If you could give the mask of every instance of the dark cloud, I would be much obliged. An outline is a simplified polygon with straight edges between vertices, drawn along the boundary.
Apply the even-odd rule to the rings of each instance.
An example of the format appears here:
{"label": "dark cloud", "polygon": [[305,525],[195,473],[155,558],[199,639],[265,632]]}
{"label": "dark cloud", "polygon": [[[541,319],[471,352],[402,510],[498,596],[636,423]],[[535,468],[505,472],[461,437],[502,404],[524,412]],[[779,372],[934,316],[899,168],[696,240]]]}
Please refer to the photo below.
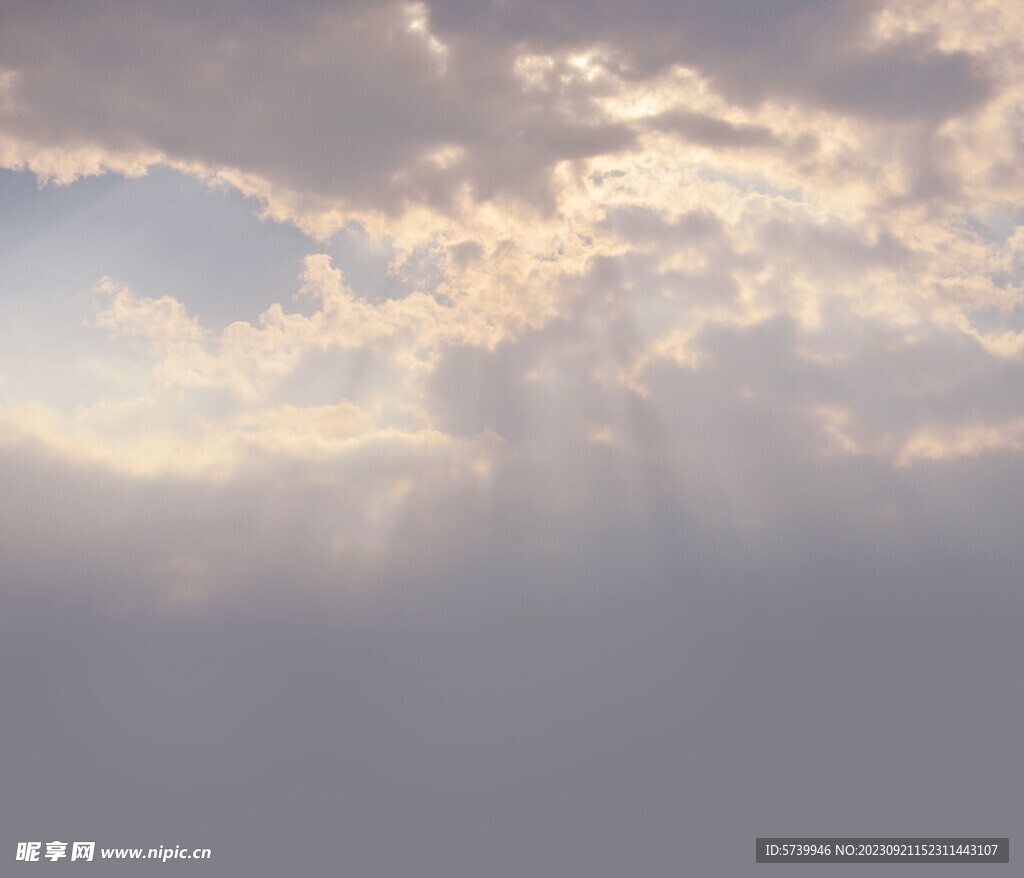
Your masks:
{"label": "dark cloud", "polygon": [[738,125],[709,115],[682,111],[671,111],[647,120],[647,124],[654,129],[668,131],[679,135],[688,141],[704,146],[719,148],[741,148],[778,146],[779,141],[768,127],[756,125]]}
{"label": "dark cloud", "polygon": [[[568,1],[498,5],[438,1],[426,7],[428,21],[445,47],[438,56],[424,34],[410,31],[408,14],[400,3],[298,4],[287,13],[256,4],[237,3],[159,8],[115,3],[78,7],[16,3],[7,7],[0,65],[17,72],[12,103],[0,118],[6,133],[48,147],[99,146],[116,152],[158,150],[173,158],[256,174],[321,206],[342,197],[351,205],[395,211],[408,201],[448,206],[461,185],[468,184],[484,199],[502,193],[550,205],[547,175],[557,162],[616,152],[634,142],[631,126],[604,120],[593,102],[609,85],[561,75],[547,76],[545,89],[525,89],[513,72],[516,54],[525,50],[561,53],[600,45],[607,50],[613,70],[641,79],[674,62],[704,73],[728,99],[748,103],[768,98],[885,120],[938,122],[979,106],[991,89],[978,58],[941,51],[920,37],[870,50],[860,45],[876,5],[848,0],[791,0],[770,5],[744,0],[715,3],[572,4]],[[676,112],[652,122],[710,147],[772,146],[773,133],[758,126],[739,126],[694,113]],[[448,163],[430,157],[452,147],[463,150]]]}
{"label": "dark cloud", "polygon": [[964,52],[940,52],[921,37],[853,56],[835,69],[818,86],[823,102],[839,109],[868,116],[894,119],[919,118],[938,121],[976,109],[992,92],[992,85],[977,59]]}
{"label": "dark cloud", "polygon": [[608,210],[602,226],[612,231],[621,239],[633,243],[647,244],[652,243],[673,248],[714,245],[724,243],[727,237],[721,222],[715,215],[707,211],[695,210],[689,211],[673,221],[668,221],[658,210],[640,205],[621,205]]}
{"label": "dark cloud", "polygon": [[898,272],[921,264],[921,254],[917,254],[886,229],[878,233],[875,240],[867,240],[855,230],[838,222],[818,224],[801,217],[788,220],[768,220],[759,230],[760,243],[776,264],[790,263],[795,270],[815,276],[857,276],[870,268],[885,268]]}
{"label": "dark cloud", "polygon": [[[288,16],[239,4],[202,10],[113,4],[87,10],[27,4],[11,8],[0,47],[0,63],[19,72],[16,93],[19,109],[4,116],[6,131],[48,146],[100,145],[111,150],[156,149],[178,159],[255,173],[319,202],[341,197],[354,206],[395,211],[407,200],[445,206],[466,182],[486,197],[512,191],[543,201],[546,197],[545,175],[555,162],[620,149],[633,138],[629,129],[594,118],[569,118],[555,108],[562,94],[523,96],[511,73],[512,47],[503,48],[494,55],[473,45],[455,47],[446,61],[434,54],[425,36],[411,31],[404,5],[355,3],[338,8],[301,4]],[[453,146],[466,150],[465,159],[448,168],[431,160],[430,155]]]}
{"label": "dark cloud", "polygon": [[519,42],[544,50],[598,43],[619,54],[623,72],[640,78],[674,63],[693,66],[711,78],[727,97],[745,102],[769,98],[794,99],[835,111],[881,118],[946,118],[977,106],[990,93],[987,77],[968,54],[943,52],[920,38],[876,49],[863,47],[869,24],[882,3],[853,0],[784,0],[769,5],[752,0],[733,0],[712,4],[693,1],[668,3],[657,0],[632,4],[552,2],[473,4],[455,0],[434,0],[431,17],[442,34],[481,34],[495,42]]}

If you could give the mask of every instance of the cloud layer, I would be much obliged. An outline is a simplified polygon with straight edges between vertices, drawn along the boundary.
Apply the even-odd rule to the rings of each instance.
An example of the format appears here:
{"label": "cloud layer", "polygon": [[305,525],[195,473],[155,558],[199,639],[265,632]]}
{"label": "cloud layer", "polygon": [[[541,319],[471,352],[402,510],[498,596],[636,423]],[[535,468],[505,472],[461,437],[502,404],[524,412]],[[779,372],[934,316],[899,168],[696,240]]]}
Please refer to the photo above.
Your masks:
{"label": "cloud layer", "polygon": [[1021,780],[1012,732],[1022,721],[1019,566],[1024,366],[1024,15],[1010,2],[604,2],[259,4],[6,3],[0,37],[0,319],[0,690],[14,717],[1,745],[3,846],[52,834],[126,846],[175,843],[214,848],[214,875],[313,874],[338,867],[365,876],[747,874],[755,835],[1011,835]]}

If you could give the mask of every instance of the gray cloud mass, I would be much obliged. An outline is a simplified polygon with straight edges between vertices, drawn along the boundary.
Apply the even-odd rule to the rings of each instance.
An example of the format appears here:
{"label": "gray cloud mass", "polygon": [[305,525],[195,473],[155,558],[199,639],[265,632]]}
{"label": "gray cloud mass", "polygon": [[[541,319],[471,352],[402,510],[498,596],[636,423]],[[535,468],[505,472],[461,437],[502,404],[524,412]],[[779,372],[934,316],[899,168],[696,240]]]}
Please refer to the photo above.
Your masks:
{"label": "gray cloud mass", "polygon": [[[499,4],[436,2],[429,5],[429,24],[445,49],[437,55],[421,32],[408,30],[406,7],[396,3],[295,4],[287,14],[266,5],[232,2],[206,8],[109,3],[85,7],[46,3],[7,3],[0,59],[18,72],[14,106],[1,114],[6,129],[44,147],[92,142],[114,151],[149,148],[183,162],[202,161],[260,175],[308,197],[340,196],[354,206],[398,210],[409,201],[445,205],[463,183],[485,198],[509,193],[543,202],[549,198],[545,177],[555,163],[623,149],[637,134],[628,124],[603,119],[592,105],[601,85],[554,78],[552,89],[524,94],[512,74],[512,58],[521,51],[570,52],[600,45],[611,53],[610,68],[629,78],[645,78],[673,63],[694,67],[729,99],[749,104],[771,98],[902,124],[916,119],[935,124],[978,107],[993,90],[981,61],[964,52],[940,51],[923,36],[875,49],[860,45],[876,3],[792,0],[771,5],[745,0],[717,3],[574,4],[561,2]],[[683,112],[660,123],[709,146],[771,144],[771,133]],[[452,145],[465,149],[465,159],[441,168],[424,157]]]}

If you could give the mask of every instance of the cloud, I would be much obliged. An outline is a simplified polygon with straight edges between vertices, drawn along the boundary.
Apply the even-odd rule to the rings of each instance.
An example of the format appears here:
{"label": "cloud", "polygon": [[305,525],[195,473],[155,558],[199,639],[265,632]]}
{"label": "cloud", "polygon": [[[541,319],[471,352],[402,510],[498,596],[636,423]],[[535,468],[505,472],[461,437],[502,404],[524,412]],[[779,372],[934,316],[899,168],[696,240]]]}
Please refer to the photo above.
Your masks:
{"label": "cloud", "polygon": [[987,79],[965,52],[944,52],[922,38],[879,48],[864,46],[873,16],[883,4],[831,0],[815,3],[793,0],[767,7],[752,0],[732,0],[712,6],[695,2],[669,4],[650,2],[627,8],[606,2],[581,7],[570,2],[517,4],[515,8],[483,7],[471,11],[466,3],[441,1],[431,6],[439,35],[481,33],[494,42],[518,42],[545,48],[599,44],[620,55],[627,74],[643,78],[672,63],[698,68],[729,97],[745,101],[785,96],[830,109],[882,117],[901,116],[948,117],[977,105],[988,95]]}
{"label": "cloud", "polygon": [[677,110],[666,113],[654,118],[650,123],[652,127],[673,132],[693,142],[704,146],[716,148],[728,148],[771,147],[778,143],[769,128],[757,125],[739,125],[708,115]]}
{"label": "cloud", "polygon": [[[213,847],[220,876],[330,862],[340,837],[347,862],[374,876],[414,867],[424,875],[476,875],[499,852],[498,876],[556,864],[562,875],[618,875],[629,862],[655,867],[676,859],[680,838],[707,874],[742,874],[750,854],[732,835],[756,836],[769,812],[821,834],[837,814],[856,828],[868,804],[892,821],[914,804],[940,826],[982,811],[996,832],[1007,832],[1017,781],[995,782],[978,765],[1012,764],[1021,700],[1017,695],[1020,546],[1014,513],[1021,489],[1013,451],[991,445],[980,454],[920,455],[921,424],[1005,423],[1020,369],[951,334],[908,349],[890,328],[848,317],[850,356],[825,363],[804,354],[816,335],[791,319],[702,331],[693,341],[706,356],[699,369],[654,356],[643,371],[646,397],[611,379],[642,345],[614,275],[597,274],[573,314],[487,349],[465,344],[446,349],[428,381],[426,402],[438,429],[431,437],[373,435],[341,452],[347,432],[363,432],[365,413],[345,404],[247,412],[234,425],[260,436],[261,448],[218,479],[161,468],[142,477],[24,442],[3,444],[0,544],[4,565],[0,684],[18,706],[3,741],[12,766],[3,800],[11,840],[55,822],[75,837],[148,845],[153,832]],[[818,414],[827,405],[846,405],[855,444],[838,454]],[[965,741],[986,745],[969,769],[935,778],[934,762]],[[297,849],[256,851],[268,825],[305,841]],[[807,704],[807,691],[833,692],[831,710]],[[941,704],[950,697],[977,708],[950,716]],[[895,436],[888,455],[864,443]],[[845,780],[843,797],[829,798],[837,776]]]}
{"label": "cloud", "polygon": [[[623,147],[632,137],[623,126],[559,114],[554,100],[524,102],[507,74],[479,84],[473,51],[454,52],[445,66],[439,66],[436,44],[420,11],[412,16],[408,5],[354,3],[336,10],[309,3],[288,18],[246,4],[214,18],[113,4],[93,12],[65,10],[52,17],[47,8],[28,3],[9,10],[11,38],[0,54],[18,75],[10,90],[19,109],[4,112],[4,129],[11,142],[9,164],[28,165],[39,174],[66,181],[74,172],[25,153],[62,149],[81,174],[119,165],[116,160],[90,156],[132,152],[179,165],[224,172],[229,180],[268,186],[313,208],[338,201],[352,208],[394,213],[407,201],[448,207],[463,185],[471,185],[485,197],[522,188],[543,195],[544,176],[556,162]],[[147,34],[147,48],[127,35],[131,33]],[[132,78],[121,75],[127,64],[136,71]],[[112,14],[124,27],[106,26]]]}
{"label": "cloud", "polygon": [[[352,214],[395,216],[413,204],[453,213],[466,193],[477,199],[512,198],[553,210],[559,195],[550,177],[556,166],[632,149],[641,130],[608,112],[608,104],[637,87],[650,89],[666,71],[688,69],[735,114],[773,105],[811,114],[850,115],[900,129],[916,123],[929,128],[984,107],[997,89],[979,51],[942,48],[932,34],[896,34],[880,41],[872,31],[881,5],[839,0],[810,4],[797,0],[767,7],[743,0],[721,4],[646,4],[628,13],[613,3],[577,8],[570,2],[516,4],[515,10],[440,1],[429,4],[301,4],[287,17],[254,3],[225,4],[202,17],[185,7],[157,10],[115,3],[55,15],[48,4],[16,4],[8,9],[8,39],[0,44],[5,100],[0,121],[3,163],[59,182],[109,170],[136,175],[155,163],[171,164],[266,200],[269,215],[295,220],[318,235],[335,231]],[[704,146],[771,147],[779,140],[773,127],[679,106],[665,109],[647,124],[670,129]],[[810,117],[797,136],[818,132]]]}
{"label": "cloud", "polygon": [[[0,688],[13,718],[3,739],[5,839],[72,834],[106,844],[208,843],[223,876],[317,871],[336,861],[359,875],[623,875],[679,871],[735,876],[752,867],[745,839],[778,831],[871,833],[863,814],[892,823],[916,812],[937,834],[961,832],[967,819],[1007,836],[1021,777],[1012,771],[1021,717],[1019,470],[1024,352],[1021,95],[1023,17],[1009,3],[720,2],[349,3],[88,6],[8,3],[0,41],[0,165],[70,189],[18,189],[2,287],[0,413]],[[182,236],[127,205],[142,188],[192,229]],[[235,227],[232,211],[254,210],[269,222]],[[108,188],[75,181],[104,173],[127,178]],[[976,756],[959,767],[945,757],[968,745]]]}

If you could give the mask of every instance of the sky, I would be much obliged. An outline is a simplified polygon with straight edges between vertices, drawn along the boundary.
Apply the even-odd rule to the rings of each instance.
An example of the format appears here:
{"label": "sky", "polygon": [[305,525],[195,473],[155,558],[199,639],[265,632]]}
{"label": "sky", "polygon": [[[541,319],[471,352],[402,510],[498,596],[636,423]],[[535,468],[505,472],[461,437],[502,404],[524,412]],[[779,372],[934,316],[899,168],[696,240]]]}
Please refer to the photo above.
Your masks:
{"label": "sky", "polygon": [[[0,854],[14,874],[73,868],[83,874],[497,878],[753,874],[756,836],[1012,837],[1024,814],[1020,730],[1024,715],[1024,539],[1024,7],[1009,0],[635,0],[187,2],[166,4],[0,1]],[[14,863],[18,841],[94,840],[98,847],[210,847],[210,863]]]}

